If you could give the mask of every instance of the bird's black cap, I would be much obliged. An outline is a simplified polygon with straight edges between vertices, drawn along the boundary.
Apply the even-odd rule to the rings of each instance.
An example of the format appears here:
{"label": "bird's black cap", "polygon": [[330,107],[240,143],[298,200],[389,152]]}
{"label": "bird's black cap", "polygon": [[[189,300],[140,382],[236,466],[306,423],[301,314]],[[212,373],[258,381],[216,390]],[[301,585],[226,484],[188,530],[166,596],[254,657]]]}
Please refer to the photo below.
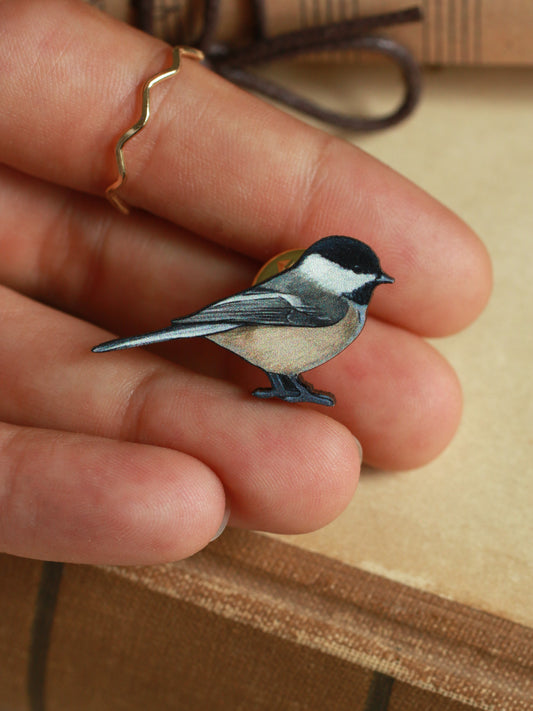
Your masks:
{"label": "bird's black cap", "polygon": [[364,273],[374,274],[378,275],[382,273],[380,263],[378,258],[374,251],[366,244],[356,239],[350,237],[337,235],[333,235],[321,239],[315,243],[304,252],[302,259],[313,254],[317,254],[324,257],[330,261],[338,264],[343,268]]}

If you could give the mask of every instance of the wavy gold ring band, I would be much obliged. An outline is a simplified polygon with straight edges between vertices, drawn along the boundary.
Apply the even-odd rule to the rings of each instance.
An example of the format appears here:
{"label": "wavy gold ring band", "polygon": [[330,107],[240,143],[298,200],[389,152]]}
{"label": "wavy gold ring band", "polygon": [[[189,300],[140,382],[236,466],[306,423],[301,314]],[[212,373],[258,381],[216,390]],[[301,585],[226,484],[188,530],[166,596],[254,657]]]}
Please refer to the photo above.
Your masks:
{"label": "wavy gold ring band", "polygon": [[118,191],[125,183],[127,179],[127,174],[123,151],[124,144],[143,128],[149,120],[150,114],[150,90],[158,83],[177,74],[181,65],[181,57],[187,57],[201,61],[204,57],[203,52],[194,48],[182,46],[172,48],[172,66],[151,77],[142,86],[142,106],[141,115],[137,122],[120,137],[115,148],[115,157],[118,170],[118,178],[110,185],[106,189],[105,193],[108,201],[124,214],[129,214],[129,209],[126,203],[118,196]]}

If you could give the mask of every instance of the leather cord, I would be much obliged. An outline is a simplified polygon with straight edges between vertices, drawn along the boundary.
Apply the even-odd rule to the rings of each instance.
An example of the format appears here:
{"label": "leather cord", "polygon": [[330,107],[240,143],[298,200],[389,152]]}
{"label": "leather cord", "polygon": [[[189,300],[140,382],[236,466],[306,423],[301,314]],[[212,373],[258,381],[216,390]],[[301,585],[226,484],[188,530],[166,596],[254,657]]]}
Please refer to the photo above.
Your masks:
{"label": "leather cord", "polygon": [[[202,50],[206,58],[205,62],[212,70],[241,87],[261,94],[331,125],[354,131],[375,131],[397,124],[411,113],[419,101],[421,90],[421,72],[418,64],[408,49],[394,40],[374,33],[383,28],[423,20],[420,7],[412,7],[395,12],[381,13],[294,31],[270,37],[266,35],[264,0],[250,0],[252,11],[252,36],[249,44],[236,48],[216,42],[216,36],[221,0],[204,0],[204,20],[201,35],[192,45]],[[250,68],[276,60],[337,51],[352,50],[370,52],[384,56],[393,62],[399,70],[404,88],[402,100],[394,110],[382,116],[374,117],[344,114],[320,105],[269,79],[254,73]],[[137,0],[139,25],[148,32],[151,27],[149,5],[154,0]]]}

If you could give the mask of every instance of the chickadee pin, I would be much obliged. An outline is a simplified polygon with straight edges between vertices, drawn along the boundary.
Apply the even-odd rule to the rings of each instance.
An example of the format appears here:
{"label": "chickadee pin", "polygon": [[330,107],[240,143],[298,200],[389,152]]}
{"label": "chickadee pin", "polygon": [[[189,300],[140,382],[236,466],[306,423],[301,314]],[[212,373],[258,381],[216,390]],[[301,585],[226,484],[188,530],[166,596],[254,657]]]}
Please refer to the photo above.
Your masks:
{"label": "chickadee pin", "polygon": [[329,236],[318,241],[305,250],[297,261],[284,271],[244,291],[214,303],[192,314],[172,321],[171,327],[133,337],[108,341],[93,348],[94,353],[123,349],[174,339],[202,336],[235,353],[266,372],[271,382],[272,388],[254,390],[253,395],[260,398],[278,398],[290,402],[310,402],[330,406],[335,404],[334,395],[316,390],[302,379],[301,374],[331,359],[353,342],[364,326],[367,308],[375,288],[380,284],[393,283],[394,279],[382,271],[378,257],[370,247],[361,241],[345,236]]}

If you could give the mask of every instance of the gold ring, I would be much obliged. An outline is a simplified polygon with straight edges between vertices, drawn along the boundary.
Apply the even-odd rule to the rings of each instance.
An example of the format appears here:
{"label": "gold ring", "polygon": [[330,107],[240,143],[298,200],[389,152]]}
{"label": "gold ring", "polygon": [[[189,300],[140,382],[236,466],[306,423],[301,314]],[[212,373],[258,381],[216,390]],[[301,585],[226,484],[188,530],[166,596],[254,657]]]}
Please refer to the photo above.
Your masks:
{"label": "gold ring", "polygon": [[148,121],[150,116],[150,90],[158,83],[177,74],[180,69],[181,57],[187,57],[201,61],[204,57],[203,52],[194,48],[182,46],[172,48],[172,65],[167,69],[151,77],[142,86],[142,108],[141,115],[137,122],[120,137],[115,148],[115,155],[119,177],[110,185],[106,189],[105,193],[108,201],[124,214],[129,214],[129,208],[116,192],[126,183],[127,174],[123,152],[123,148],[126,142],[142,129]]}

